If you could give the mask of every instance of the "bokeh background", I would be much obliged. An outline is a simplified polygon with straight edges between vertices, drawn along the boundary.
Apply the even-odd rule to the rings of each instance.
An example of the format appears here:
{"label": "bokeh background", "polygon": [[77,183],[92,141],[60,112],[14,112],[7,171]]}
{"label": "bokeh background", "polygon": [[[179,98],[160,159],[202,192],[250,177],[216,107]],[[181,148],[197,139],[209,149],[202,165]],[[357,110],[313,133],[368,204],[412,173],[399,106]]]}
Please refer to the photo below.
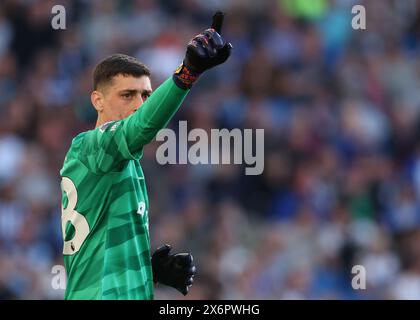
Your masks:
{"label": "bokeh background", "polygon": [[[62,264],[59,171],[72,138],[80,132],[94,128],[96,117],[90,104],[91,74],[97,62],[115,51],[133,55],[151,68],[154,88],[169,76],[182,60],[188,40],[209,26],[215,8],[226,11],[223,36],[234,45],[233,55],[226,64],[211,71],[201,78],[170,125],[176,130],[179,120],[188,120],[188,129],[235,128],[265,129],[265,170],[261,176],[246,176],[241,165],[158,165],[155,156],[157,141],[147,146],[142,161],[150,199],[150,230],[154,248],[164,242],[171,243],[176,251],[192,251],[199,273],[187,299],[420,299],[420,1],[412,0],[263,0],[162,0],[97,1],[0,0],[0,299],[62,299],[64,291],[52,289],[52,266]],[[367,30],[351,29],[351,6],[363,3],[367,13]],[[367,270],[367,290],[353,290],[351,268],[362,264]],[[56,4],[64,5],[67,13],[66,30],[53,30],[51,8]],[[174,290],[158,286],[156,299],[185,299]]]}

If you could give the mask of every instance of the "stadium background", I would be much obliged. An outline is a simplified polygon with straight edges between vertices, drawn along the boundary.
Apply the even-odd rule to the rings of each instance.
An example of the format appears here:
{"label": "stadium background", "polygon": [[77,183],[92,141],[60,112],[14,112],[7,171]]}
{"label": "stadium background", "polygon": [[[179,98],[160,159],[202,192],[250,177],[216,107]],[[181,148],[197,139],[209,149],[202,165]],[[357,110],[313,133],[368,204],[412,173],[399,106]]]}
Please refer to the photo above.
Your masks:
{"label": "stadium background", "polygon": [[[236,165],[159,165],[155,160],[156,142],[147,147],[142,163],[146,176],[150,200],[150,229],[154,248],[164,242],[171,243],[177,251],[189,250],[193,253],[199,272],[188,299],[420,299],[420,58],[420,1],[410,0],[391,1],[385,0],[354,1],[350,0],[267,0],[263,1],[181,0],[97,1],[1,0],[0,5],[0,298],[35,299],[61,299],[64,291],[51,289],[51,266],[62,264],[61,249],[59,170],[72,138],[78,133],[94,127],[95,113],[89,101],[92,67],[110,53],[121,52],[134,55],[151,68],[153,87],[157,86],[172,73],[183,57],[187,40],[207,27],[216,7],[227,12],[223,34],[234,46],[233,56],[227,63],[202,77],[171,124],[176,129],[179,120],[188,120],[188,128],[265,128],[265,170],[261,176],[245,176],[243,167]],[[367,30],[354,31],[351,27],[351,6],[360,3],[365,5],[367,13]],[[351,267],[362,264],[367,270],[367,290],[352,290]],[[67,15],[67,30],[53,30],[51,9],[54,4],[64,4]],[[175,290],[157,287],[156,298],[182,299]]]}

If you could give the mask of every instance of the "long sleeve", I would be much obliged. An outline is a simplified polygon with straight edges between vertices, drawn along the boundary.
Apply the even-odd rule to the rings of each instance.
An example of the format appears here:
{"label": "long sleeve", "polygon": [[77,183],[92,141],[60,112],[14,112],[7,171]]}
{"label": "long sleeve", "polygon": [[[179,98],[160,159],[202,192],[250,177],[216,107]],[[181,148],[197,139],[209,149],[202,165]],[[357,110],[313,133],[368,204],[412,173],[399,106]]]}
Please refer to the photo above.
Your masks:
{"label": "long sleeve", "polygon": [[109,122],[87,133],[80,142],[80,160],[96,173],[105,173],[110,171],[119,170],[121,165],[127,160],[139,159],[142,156],[143,146],[150,142],[162,128],[166,126],[181,105],[189,91],[179,88],[175,83],[171,77],[159,86],[141,107],[133,114],[122,120]]}

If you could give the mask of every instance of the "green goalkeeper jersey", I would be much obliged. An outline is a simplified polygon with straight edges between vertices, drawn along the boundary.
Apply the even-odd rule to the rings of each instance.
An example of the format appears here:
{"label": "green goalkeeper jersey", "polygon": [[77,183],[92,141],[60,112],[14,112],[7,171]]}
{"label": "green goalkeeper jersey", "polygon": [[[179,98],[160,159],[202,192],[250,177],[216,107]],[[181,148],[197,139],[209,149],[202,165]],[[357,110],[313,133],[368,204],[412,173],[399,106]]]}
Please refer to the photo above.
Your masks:
{"label": "green goalkeeper jersey", "polygon": [[189,90],[179,89],[170,77],[161,85],[134,114],[122,120],[109,122],[96,129],[84,132],[75,137],[67,154],[61,171],[62,207],[63,254],[67,277],[67,286],[64,299],[153,299],[153,280],[151,264],[148,218],[149,205],[144,177],[139,160],[143,152],[143,146],[151,141],[160,129],[164,128],[182,103]]}

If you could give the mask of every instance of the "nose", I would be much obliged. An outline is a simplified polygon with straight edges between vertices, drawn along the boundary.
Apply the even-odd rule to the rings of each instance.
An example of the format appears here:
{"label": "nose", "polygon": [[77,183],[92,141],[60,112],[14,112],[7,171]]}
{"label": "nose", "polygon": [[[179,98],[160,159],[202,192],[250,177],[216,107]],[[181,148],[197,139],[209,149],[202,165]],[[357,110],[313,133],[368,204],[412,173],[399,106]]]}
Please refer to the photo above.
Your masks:
{"label": "nose", "polygon": [[138,101],[134,107],[134,111],[132,112],[135,112],[140,108],[143,103],[144,102],[142,98],[140,97],[139,101]]}

